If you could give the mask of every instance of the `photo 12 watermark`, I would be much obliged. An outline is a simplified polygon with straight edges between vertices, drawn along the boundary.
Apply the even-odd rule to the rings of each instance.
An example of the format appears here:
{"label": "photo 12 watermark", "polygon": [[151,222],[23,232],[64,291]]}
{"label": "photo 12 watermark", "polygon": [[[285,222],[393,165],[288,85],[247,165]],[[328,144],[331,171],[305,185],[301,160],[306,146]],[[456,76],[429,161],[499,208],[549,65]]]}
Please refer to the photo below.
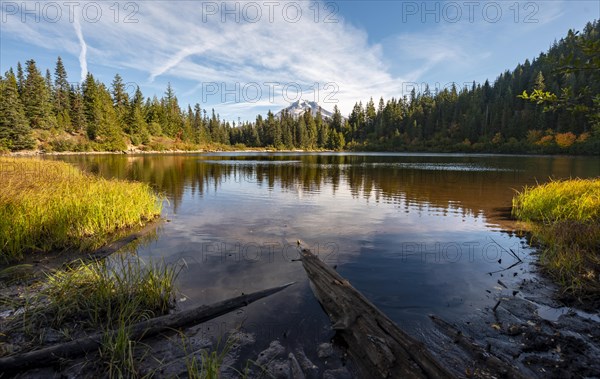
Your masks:
{"label": "photo 12 watermark", "polygon": [[260,2],[252,1],[238,1],[228,2],[204,1],[200,3],[201,11],[201,19],[203,23],[213,22],[230,23],[254,23],[263,22],[266,20],[270,23],[282,22],[291,23],[297,23],[305,19],[317,23],[338,23],[339,8],[338,3],[334,2],[300,1],[264,1]]}
{"label": "photo 12 watermark", "polygon": [[320,103],[336,104],[340,101],[336,96],[339,92],[339,85],[334,82],[329,82],[323,83],[315,82],[310,85],[306,85],[295,82],[247,82],[243,83],[239,82],[230,83],[224,82],[202,82],[199,87],[201,88],[201,97],[203,103],[212,102],[255,103],[267,101],[272,104],[276,104],[278,99],[282,99],[289,103],[304,99]]}
{"label": "photo 12 watermark", "polygon": [[220,241],[216,242],[206,242],[201,244],[200,255],[188,256],[183,257],[187,263],[215,264],[214,263],[224,264],[250,263],[248,264],[265,263],[286,263],[300,260],[302,248],[309,250],[325,262],[330,263],[337,262],[340,249],[338,244],[334,242],[315,242],[306,246],[295,243],[285,243],[270,241],[242,242],[237,241]]}
{"label": "photo 12 watermark", "polygon": [[22,22],[49,23],[68,22],[73,23],[77,20],[89,23],[97,23],[101,21],[119,23],[140,23],[138,17],[140,9],[139,3],[130,1],[124,2],[103,2],[87,1],[83,2],[71,1],[58,2],[50,1],[1,1],[2,24],[8,22],[9,18],[17,18]]}
{"label": "photo 12 watermark", "polygon": [[539,2],[525,1],[452,1],[447,2],[443,1],[403,1],[401,9],[401,19],[402,23],[418,22],[425,23],[457,23],[461,22],[474,23],[478,22],[495,23],[506,21],[527,24],[540,22],[538,18],[540,10]]}

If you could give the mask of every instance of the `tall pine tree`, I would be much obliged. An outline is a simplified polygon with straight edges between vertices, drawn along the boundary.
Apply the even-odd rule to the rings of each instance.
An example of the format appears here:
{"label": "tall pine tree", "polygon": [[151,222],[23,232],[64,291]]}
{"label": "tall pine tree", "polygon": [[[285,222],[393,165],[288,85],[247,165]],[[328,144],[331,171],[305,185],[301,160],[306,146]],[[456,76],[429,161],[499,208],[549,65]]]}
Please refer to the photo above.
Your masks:
{"label": "tall pine tree", "polygon": [[73,129],[70,115],[71,111],[70,102],[70,86],[67,79],[67,73],[60,56],[57,59],[54,75],[54,94],[53,98],[54,102],[54,109],[57,120],[57,124],[59,129],[70,131]]}
{"label": "tall pine tree", "polygon": [[22,98],[26,116],[28,117],[31,127],[43,129],[50,129],[56,126],[56,120],[52,111],[52,105],[50,95],[50,90],[47,86],[46,81],[37,68],[34,60],[27,60],[26,65],[27,78],[24,81]]}
{"label": "tall pine tree", "polygon": [[16,150],[30,149],[36,146],[31,135],[31,130],[22,104],[19,97],[17,81],[12,71],[10,71],[6,74],[6,78],[0,80],[0,147]]}

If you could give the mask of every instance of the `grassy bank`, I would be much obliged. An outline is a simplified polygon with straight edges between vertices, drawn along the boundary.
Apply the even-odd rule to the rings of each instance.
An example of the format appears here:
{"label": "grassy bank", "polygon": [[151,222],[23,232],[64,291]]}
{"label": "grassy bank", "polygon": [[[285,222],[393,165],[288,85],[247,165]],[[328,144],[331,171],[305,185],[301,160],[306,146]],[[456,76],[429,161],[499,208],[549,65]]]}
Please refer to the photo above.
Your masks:
{"label": "grassy bank", "polygon": [[11,262],[20,260],[27,254],[38,252],[47,252],[74,249],[85,251],[97,248],[110,241],[112,235],[118,230],[142,224],[160,215],[162,203],[147,184],[114,180],[108,180],[84,173],[66,163],[33,159],[13,159],[0,157],[0,248],[0,261]]}
{"label": "grassy bank", "polygon": [[109,377],[137,377],[138,361],[135,355],[139,345],[130,335],[130,325],[142,320],[165,314],[175,306],[175,283],[180,267],[162,264],[146,264],[134,255],[118,254],[105,260],[99,261],[72,263],[70,268],[48,274],[46,280],[33,284],[18,297],[12,299],[12,314],[4,319],[0,326],[0,345],[13,347],[9,349],[0,349],[0,356],[20,351],[34,350],[46,345],[69,341],[99,331],[105,332],[99,350],[99,360],[90,361],[92,372],[106,372]]}
{"label": "grassy bank", "polygon": [[545,270],[562,286],[564,296],[596,301],[600,300],[600,179],[573,179],[575,180],[556,181],[533,187],[527,187],[513,198],[513,215],[521,220],[529,222],[533,241],[541,246],[541,262]]}

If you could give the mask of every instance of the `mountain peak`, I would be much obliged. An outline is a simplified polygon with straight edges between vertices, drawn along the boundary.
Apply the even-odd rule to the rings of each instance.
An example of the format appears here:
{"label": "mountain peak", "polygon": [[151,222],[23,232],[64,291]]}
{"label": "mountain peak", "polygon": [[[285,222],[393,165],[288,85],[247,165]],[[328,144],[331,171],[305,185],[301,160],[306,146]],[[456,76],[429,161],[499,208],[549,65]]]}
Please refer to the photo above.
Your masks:
{"label": "mountain peak", "polygon": [[329,111],[325,109],[315,101],[311,101],[304,99],[298,99],[287,107],[281,110],[274,115],[279,118],[285,111],[294,118],[300,117],[302,115],[307,111],[310,110],[312,115],[315,116],[320,109],[323,118],[326,119],[333,117],[333,112]]}

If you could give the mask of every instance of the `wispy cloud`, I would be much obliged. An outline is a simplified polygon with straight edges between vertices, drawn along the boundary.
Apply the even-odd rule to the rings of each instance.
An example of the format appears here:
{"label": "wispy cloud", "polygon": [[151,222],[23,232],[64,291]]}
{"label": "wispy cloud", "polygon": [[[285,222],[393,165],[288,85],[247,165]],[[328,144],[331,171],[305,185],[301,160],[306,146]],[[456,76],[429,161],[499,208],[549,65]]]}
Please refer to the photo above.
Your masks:
{"label": "wispy cloud", "polygon": [[76,34],[80,44],[81,48],[79,56],[79,60],[81,71],[81,83],[85,80],[88,72],[87,65],[87,45],[84,39],[81,26],[79,19],[79,16],[75,13],[73,25]]}
{"label": "wispy cloud", "polygon": [[[339,14],[335,23],[315,22],[309,3],[293,2],[294,6],[301,3],[303,15],[297,22],[290,22],[282,12],[286,2],[280,2],[271,20],[267,8],[262,9],[262,17],[257,22],[251,23],[229,17],[223,23],[220,14],[205,17],[199,4],[191,2],[141,2],[135,17],[137,23],[115,22],[110,5],[102,4],[104,17],[98,22],[88,22],[84,19],[75,18],[73,25],[75,36],[64,30],[64,22],[50,26],[26,25],[33,33],[27,38],[29,43],[35,43],[40,31],[48,32],[57,39],[72,41],[73,36],[79,41],[79,58],[83,80],[89,62],[96,65],[131,68],[146,74],[148,85],[159,79],[173,81],[178,92],[201,101],[203,83],[224,83],[230,89],[236,84],[259,83],[265,91],[260,100],[261,109],[268,100],[275,108],[285,103],[298,85],[305,89],[314,88],[303,93],[304,98],[325,97],[337,102],[343,111],[349,111],[356,100],[371,96],[395,96],[402,80],[391,75],[382,61],[381,46],[368,43],[366,32],[346,23]],[[212,96],[215,108],[222,102],[220,96]],[[247,102],[246,107],[259,107],[257,103]],[[271,88],[272,95],[266,83],[279,83]],[[86,36],[84,40],[81,26],[84,22]],[[231,10],[235,5],[234,1],[226,4]],[[245,3],[240,2],[237,6],[241,9]],[[87,49],[89,43],[95,49]],[[177,83],[183,83],[178,89]]]}
{"label": "wispy cloud", "polygon": [[[204,106],[237,113],[224,116],[235,118],[245,109],[247,115],[262,111],[271,103],[273,111],[287,102],[284,88],[292,89],[297,84],[304,89],[303,96],[312,101],[316,94],[314,88],[318,88],[319,100],[327,96],[338,104],[343,113],[348,113],[356,101],[381,96],[388,98],[401,96],[406,82],[445,76],[447,81],[461,80],[456,73],[463,72],[465,77],[489,75],[489,67],[503,49],[510,48],[523,30],[540,29],[562,17],[566,9],[563,1],[539,3],[539,23],[532,26],[512,23],[513,14],[507,10],[501,23],[443,23],[431,25],[401,25],[383,41],[369,41],[367,30],[357,28],[338,14],[334,15],[335,23],[325,23],[322,17],[315,21],[313,9],[316,3],[279,1],[270,19],[269,9],[260,1],[262,16],[255,22],[236,21],[232,15],[226,16],[223,23],[221,13],[209,14],[202,8],[206,2],[172,1],[148,1],[131,3],[118,3],[121,12],[115,13],[114,2],[96,2],[102,9],[102,16],[98,21],[90,20],[77,7],[74,20],[69,20],[66,7],[59,22],[21,22],[20,15],[10,16],[3,26],[3,36],[24,41],[25,46],[35,46],[62,54],[66,53],[78,58],[83,81],[88,68],[95,73],[100,68],[143,79],[139,84],[147,95],[151,95],[167,81],[171,81],[182,102],[202,102],[206,83],[224,84],[226,89],[253,83],[259,84],[264,92],[258,101],[245,103],[242,95],[238,104],[230,104],[232,97],[212,96]],[[302,6],[302,17],[293,23],[282,11],[288,3]],[[247,3],[229,1],[225,7],[242,11]],[[270,94],[267,83],[279,83]],[[134,4],[137,8],[123,8],[127,4]],[[214,2],[220,9],[223,2]],[[527,9],[521,9],[523,18]]]}

